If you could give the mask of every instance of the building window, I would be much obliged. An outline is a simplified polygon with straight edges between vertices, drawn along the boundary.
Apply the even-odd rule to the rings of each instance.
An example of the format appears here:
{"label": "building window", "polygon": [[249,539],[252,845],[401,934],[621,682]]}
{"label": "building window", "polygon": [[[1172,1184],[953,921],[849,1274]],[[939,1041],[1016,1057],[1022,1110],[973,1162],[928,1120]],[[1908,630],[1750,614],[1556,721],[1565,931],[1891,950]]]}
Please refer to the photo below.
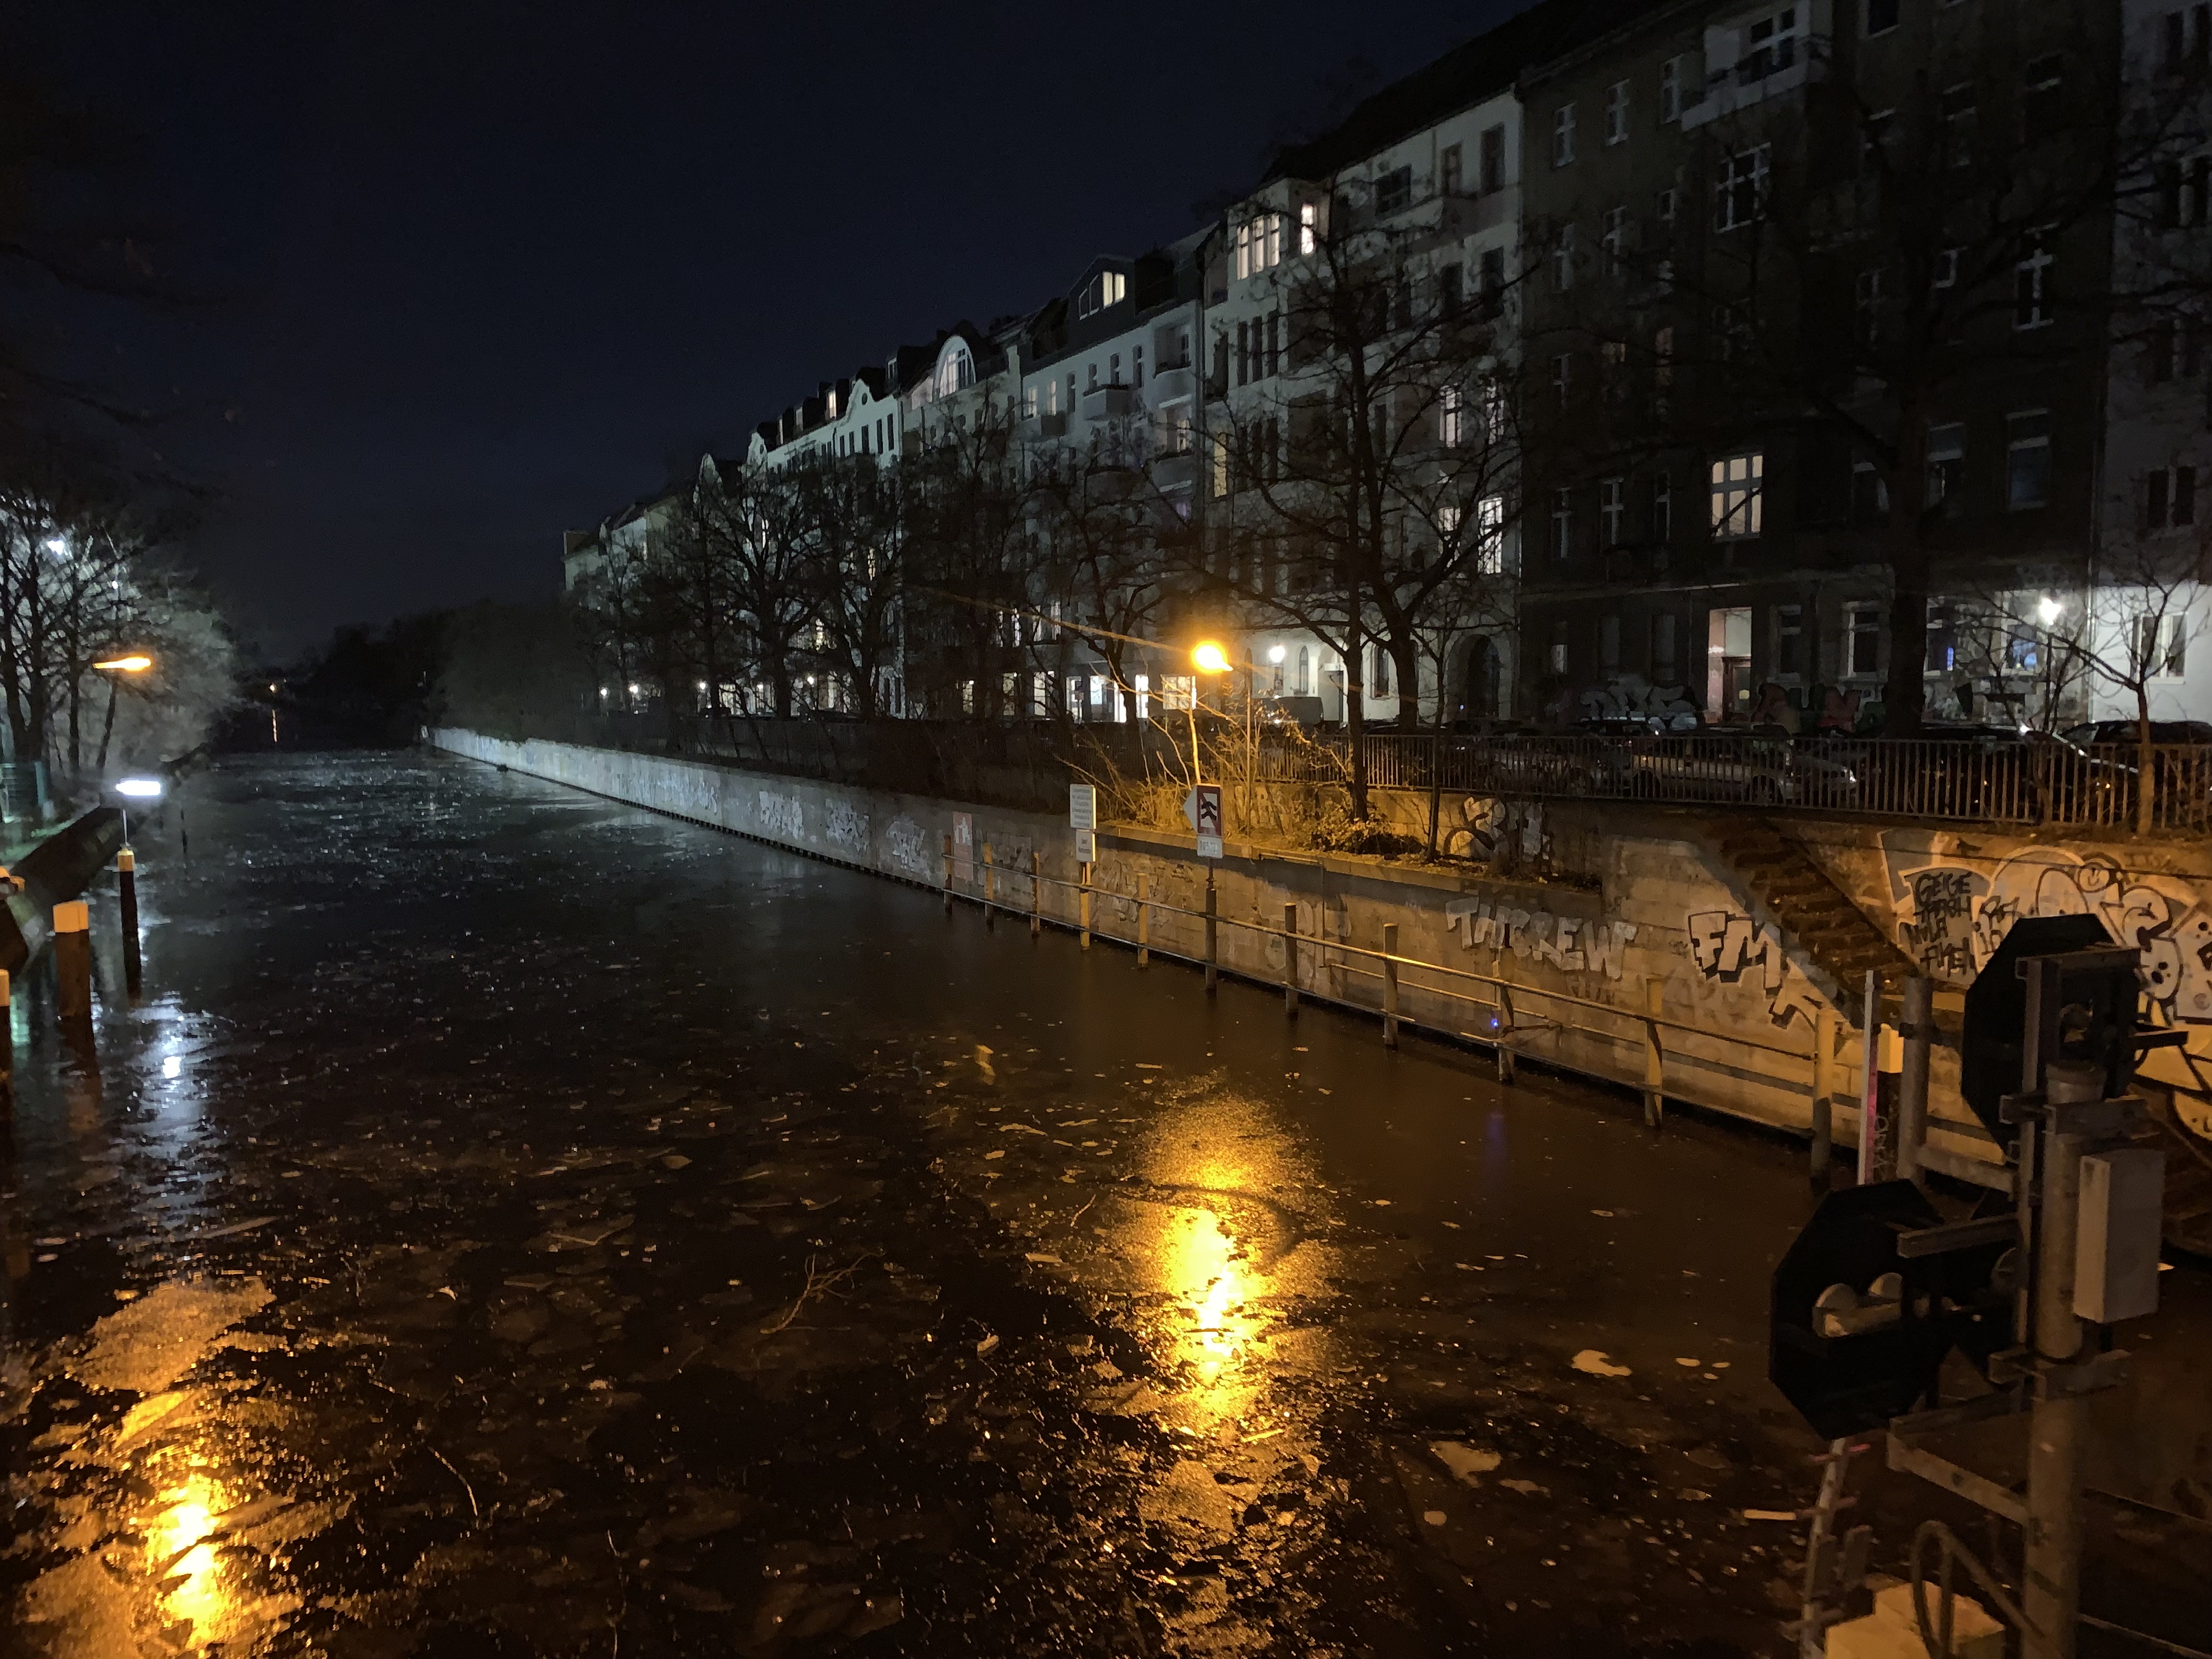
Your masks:
{"label": "building window", "polygon": [[1504,574],[1504,502],[1503,496],[1492,495],[1482,498],[1477,502],[1475,562],[1478,575]]}
{"label": "building window", "polygon": [[1295,695],[1302,696],[1311,695],[1312,680],[1310,647],[1300,646],[1297,651],[1296,663]]}
{"label": "building window", "polygon": [[1482,250],[1479,257],[1479,288],[1484,314],[1494,318],[1502,307],[1505,283],[1504,250],[1494,247]]}
{"label": "building window", "polygon": [[2212,43],[2212,6],[2200,3],[2185,9],[2178,9],[2164,14],[2162,32],[2163,52],[2161,67],[2166,74],[2179,76],[2203,66],[2208,59],[2208,43]]}
{"label": "building window", "polygon": [[1556,167],[1571,164],[1576,159],[1577,106],[1572,102],[1558,107],[1555,112],[1553,130],[1552,163]]}
{"label": "building window", "polygon": [[1928,605],[1923,657],[1923,672],[1947,676],[1956,672],[1959,657],[1959,630],[1957,613],[1950,605],[1932,601]]}
{"label": "building window", "polygon": [[1659,84],[1659,118],[1662,124],[1674,123],[1680,118],[1684,58],[1677,56],[1665,59],[1661,67]]}
{"label": "building window", "polygon": [[1603,115],[1603,143],[1609,147],[1625,143],[1629,136],[1630,83],[1626,79],[1610,84],[1606,92]]}
{"label": "building window", "polygon": [[1773,615],[1773,653],[1774,672],[1778,678],[1799,678],[1804,674],[1802,611],[1799,605],[1777,606]]}
{"label": "building window", "polygon": [[1572,353],[1561,353],[1554,356],[1553,380],[1558,402],[1563,406],[1569,401],[1572,388]]}
{"label": "building window", "polygon": [[2041,327],[2052,321],[2047,289],[2048,276],[2053,260],[2042,232],[2030,234],[2021,256],[2015,264],[2014,327],[2022,331]]}
{"label": "building window", "polygon": [[1553,271],[1555,288],[1559,293],[1567,291],[1572,287],[1576,246],[1576,226],[1571,222],[1560,226],[1553,255]]}
{"label": "building window", "polygon": [[1620,546],[1626,539],[1625,477],[1614,477],[1603,479],[1599,483],[1599,518],[1601,544],[1608,549]]}
{"label": "building window", "polygon": [[1308,203],[1301,205],[1299,217],[1298,251],[1301,255],[1311,255],[1316,252],[1317,244],[1317,204]]}
{"label": "building window", "polygon": [[1891,139],[1895,128],[1896,114],[1893,108],[1868,112],[1862,119],[1858,160],[1860,173],[1866,177],[1878,177],[1884,172]]}
{"label": "building window", "polygon": [[1552,555],[1555,561],[1565,561],[1571,556],[1572,549],[1572,507],[1571,489],[1562,488],[1553,490],[1553,503],[1551,515]]}
{"label": "building window", "polygon": [[1121,383],[1121,363],[1120,353],[1109,354],[1109,380],[1110,385],[1119,386]]}
{"label": "building window", "polygon": [[2155,222],[2159,228],[2167,229],[2201,227],[2208,221],[2208,198],[2212,198],[2212,156],[2201,155],[2161,162],[2158,167]]}
{"label": "building window", "polygon": [[1753,223],[1762,215],[1769,170],[1770,146],[1762,145],[1724,157],[1715,191],[1715,230],[1724,232]]}
{"label": "building window", "polygon": [[2195,468],[2179,465],[2152,471],[2146,477],[2146,527],[2153,530],[2185,527],[2194,524]]}
{"label": "building window", "polygon": [[1655,200],[1655,214],[1662,223],[1672,224],[1675,220],[1678,210],[1679,191],[1674,186],[1669,186],[1657,191]]}
{"label": "building window", "polygon": [[1858,343],[1863,349],[1873,349],[1880,343],[1881,325],[1884,297],[1885,271],[1881,266],[1861,270],[1857,275],[1856,289],[1856,326]]}
{"label": "building window", "polygon": [[1847,676],[1867,677],[1880,673],[1880,608],[1869,603],[1847,606],[1844,616],[1844,659]]}
{"label": "building window", "polygon": [[1444,447],[1457,447],[1463,440],[1463,393],[1458,386],[1447,386],[1442,390],[1439,413],[1439,435]]}
{"label": "building window", "polygon": [[2008,509],[2017,511],[2047,506],[2051,481],[2051,453],[2050,443],[2050,416],[2048,410],[2015,411],[2007,416]]}
{"label": "building window", "polygon": [[1506,129],[1502,124],[1484,129],[1479,139],[1479,182],[1481,191],[1486,195],[1504,189],[1505,181],[1505,148]]}
{"label": "building window", "polygon": [[2063,57],[2054,54],[2031,60],[2024,74],[2021,102],[2023,138],[2030,142],[2059,130],[2063,111]]}
{"label": "building window", "polygon": [[1624,257],[1630,234],[1630,214],[1626,206],[1616,206],[1605,210],[1601,218],[1601,243],[1603,268],[1607,276],[1619,276],[1624,268]]}
{"label": "building window", "polygon": [[1439,155],[1439,193],[1447,196],[1457,196],[1462,193],[1463,185],[1462,149],[1458,143],[1444,146]]}
{"label": "building window", "polygon": [[1931,426],[1927,430],[1926,462],[1926,505],[1930,507],[1944,506],[1955,512],[1961,503],[1966,452],[1966,426],[1956,422]]}
{"label": "building window", "polygon": [[1867,0],[1865,9],[1865,33],[1870,37],[1886,33],[1898,26],[1900,9],[1899,0]]}
{"label": "building window", "polygon": [[1793,66],[1796,60],[1796,50],[1800,32],[1800,7],[1792,5],[1751,22],[1743,37],[1747,49],[1736,68],[1739,83],[1748,85]]}
{"label": "building window", "polygon": [[2138,617],[2135,632],[2136,671],[2140,677],[2154,679],[2177,680],[2185,678],[2186,665],[2185,654],[2189,618],[2185,611],[2166,611]]}
{"label": "building window", "polygon": [[1231,449],[1226,438],[1217,438],[1212,444],[1211,475],[1212,496],[1217,499],[1225,498],[1229,493]]}
{"label": "building window", "polygon": [[1237,277],[1242,281],[1280,264],[1282,254],[1282,216],[1267,213],[1240,224],[1237,228],[1234,250],[1234,266]]}
{"label": "building window", "polygon": [[1376,211],[1379,216],[1389,216],[1402,210],[1410,204],[1412,194],[1412,171],[1410,166],[1402,166],[1382,173],[1376,180],[1375,192]]}
{"label": "building window", "polygon": [[1370,696],[1380,698],[1393,696],[1392,659],[1386,647],[1378,644],[1370,649],[1370,669],[1367,690]]}
{"label": "building window", "polygon": [[1713,460],[1710,471],[1711,524],[1712,536],[1717,539],[1735,539],[1759,536],[1761,532],[1763,497],[1763,453],[1755,450]]}
{"label": "building window", "polygon": [[1854,524],[1862,527],[1876,527],[1887,522],[1888,514],[1888,495],[1887,485],[1872,460],[1860,459],[1854,462],[1851,485],[1851,518]]}
{"label": "building window", "polygon": [[1652,478],[1650,505],[1650,539],[1662,551],[1671,543],[1672,529],[1670,475],[1660,471]]}
{"label": "building window", "polygon": [[1946,89],[1942,98],[1942,142],[1945,161],[1953,168],[1962,168],[1972,164],[1977,115],[1975,87],[1971,83],[1961,83]]}
{"label": "building window", "polygon": [[1569,672],[1570,657],[1568,639],[1569,625],[1565,621],[1558,621],[1553,624],[1549,657],[1551,670],[1553,673],[1564,675]]}

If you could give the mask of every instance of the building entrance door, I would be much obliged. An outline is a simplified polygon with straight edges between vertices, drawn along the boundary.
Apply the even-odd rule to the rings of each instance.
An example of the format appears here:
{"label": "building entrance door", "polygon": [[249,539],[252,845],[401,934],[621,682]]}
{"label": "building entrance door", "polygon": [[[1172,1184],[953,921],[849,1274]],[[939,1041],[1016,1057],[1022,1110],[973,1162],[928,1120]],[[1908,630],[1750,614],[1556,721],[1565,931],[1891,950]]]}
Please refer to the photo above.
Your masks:
{"label": "building entrance door", "polygon": [[1753,693],[1751,667],[1752,643],[1752,612],[1748,607],[1711,610],[1708,614],[1708,655],[1706,720],[1713,724],[1748,718]]}

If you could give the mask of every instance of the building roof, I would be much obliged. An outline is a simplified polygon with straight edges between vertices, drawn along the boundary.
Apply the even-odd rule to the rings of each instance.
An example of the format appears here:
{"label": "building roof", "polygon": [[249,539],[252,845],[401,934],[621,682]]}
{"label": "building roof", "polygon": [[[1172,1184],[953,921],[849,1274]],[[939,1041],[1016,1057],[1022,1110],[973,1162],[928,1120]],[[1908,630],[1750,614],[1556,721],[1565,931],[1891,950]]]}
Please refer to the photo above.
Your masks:
{"label": "building roof", "polygon": [[1286,178],[1322,179],[1513,86],[1523,73],[1600,35],[1642,13],[1657,10],[1672,0],[1542,0],[1367,98],[1334,128],[1304,143],[1279,149],[1261,182]]}

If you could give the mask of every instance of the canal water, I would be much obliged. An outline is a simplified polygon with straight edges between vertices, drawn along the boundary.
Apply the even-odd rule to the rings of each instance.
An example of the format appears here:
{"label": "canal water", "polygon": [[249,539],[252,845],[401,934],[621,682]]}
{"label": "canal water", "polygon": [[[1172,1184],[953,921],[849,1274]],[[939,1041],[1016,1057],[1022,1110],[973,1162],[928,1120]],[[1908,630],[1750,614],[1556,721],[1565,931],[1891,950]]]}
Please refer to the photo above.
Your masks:
{"label": "canal water", "polygon": [[[1793,1528],[1755,1516],[1810,1501],[1814,1443],[1763,1379],[1765,1279],[1809,1206],[1796,1147],[1694,1119],[1644,1130],[1636,1101],[1530,1073],[1504,1089],[1479,1056],[1419,1042],[1387,1053],[1374,1026],[1232,983],[1210,1000],[1189,970],[942,906],[937,896],[459,760],[384,756],[234,760],[196,777],[135,834],[145,938],[141,994],[125,992],[111,894],[95,893],[101,1012],[91,1040],[63,1041],[39,975],[19,995],[4,1189],[6,1445],[12,1650],[34,1655],[1782,1654]],[[1877,1554],[1900,1553],[1914,1514],[1893,1491]]]}

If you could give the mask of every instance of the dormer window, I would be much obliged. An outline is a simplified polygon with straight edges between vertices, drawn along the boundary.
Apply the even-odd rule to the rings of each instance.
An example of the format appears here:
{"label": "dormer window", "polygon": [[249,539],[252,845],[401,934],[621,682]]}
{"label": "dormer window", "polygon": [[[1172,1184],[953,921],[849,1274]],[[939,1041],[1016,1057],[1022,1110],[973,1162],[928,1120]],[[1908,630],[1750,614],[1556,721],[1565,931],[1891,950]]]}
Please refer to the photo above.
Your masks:
{"label": "dormer window", "polygon": [[1283,216],[1266,213],[1238,225],[1235,234],[1234,274],[1241,281],[1280,264],[1282,257]]}
{"label": "dormer window", "polygon": [[1123,272],[1107,271],[1098,274],[1087,283],[1079,299],[1078,308],[1079,317],[1086,318],[1121,301],[1126,295],[1127,277]]}
{"label": "dormer window", "polygon": [[828,389],[826,396],[826,417],[834,420],[838,415],[837,392],[834,387]]}

